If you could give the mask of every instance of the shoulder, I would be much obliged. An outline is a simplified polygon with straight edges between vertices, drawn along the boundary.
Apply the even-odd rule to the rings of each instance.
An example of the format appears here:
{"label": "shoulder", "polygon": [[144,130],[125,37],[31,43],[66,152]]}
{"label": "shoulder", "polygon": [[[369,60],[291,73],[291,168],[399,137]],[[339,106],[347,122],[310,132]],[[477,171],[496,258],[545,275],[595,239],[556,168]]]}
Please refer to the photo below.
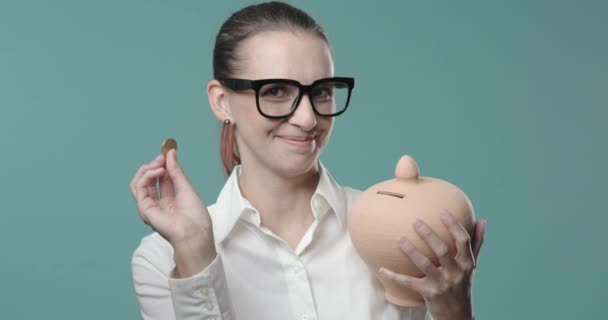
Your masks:
{"label": "shoulder", "polygon": [[343,189],[347,196],[354,197],[358,196],[359,194],[363,192],[362,190],[347,186],[343,186]]}
{"label": "shoulder", "polygon": [[362,191],[349,186],[337,185],[340,187],[334,190],[337,192],[335,197],[334,200],[337,201],[332,204],[339,218],[342,222],[347,221],[348,217],[353,206],[355,201],[362,192]]}
{"label": "shoulder", "polygon": [[358,189],[343,184],[333,177],[329,170],[325,167],[323,163],[319,161],[322,171],[322,176],[320,184],[320,189],[329,190],[328,194],[334,194],[337,198],[337,202],[339,203],[346,204],[349,208],[354,201],[362,191]]}
{"label": "shoulder", "polygon": [[353,188],[348,186],[343,186],[343,190],[346,197],[348,203],[350,208],[350,206],[355,200],[363,191],[358,189]]}

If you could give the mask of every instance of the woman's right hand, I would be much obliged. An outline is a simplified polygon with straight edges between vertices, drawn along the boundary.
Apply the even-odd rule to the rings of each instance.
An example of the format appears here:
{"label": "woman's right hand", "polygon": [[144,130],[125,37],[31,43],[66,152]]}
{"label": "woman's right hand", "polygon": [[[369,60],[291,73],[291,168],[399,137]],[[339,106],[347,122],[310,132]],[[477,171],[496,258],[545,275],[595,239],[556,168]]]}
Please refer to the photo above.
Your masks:
{"label": "woman's right hand", "polygon": [[[150,163],[142,165],[135,175],[130,185],[131,190],[137,203],[137,208],[141,219],[170,243],[173,247],[176,267],[175,272],[176,277],[188,277],[201,271],[207,267],[216,256],[216,252],[212,228],[212,221],[205,205],[194,188],[189,182],[177,160],[176,149],[170,149],[166,158],[161,154]],[[159,178],[160,195],[157,190],[156,182]]]}

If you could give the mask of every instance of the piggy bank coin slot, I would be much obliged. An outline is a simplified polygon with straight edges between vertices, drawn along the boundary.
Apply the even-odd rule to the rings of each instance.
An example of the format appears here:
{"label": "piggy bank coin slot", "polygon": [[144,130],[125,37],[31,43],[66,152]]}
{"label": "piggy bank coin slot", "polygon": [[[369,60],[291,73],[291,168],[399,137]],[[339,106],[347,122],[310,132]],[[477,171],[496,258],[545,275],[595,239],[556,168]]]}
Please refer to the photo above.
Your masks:
{"label": "piggy bank coin slot", "polygon": [[399,198],[401,198],[401,199],[405,197],[405,195],[397,193],[386,191],[377,191],[377,194],[387,195]]}

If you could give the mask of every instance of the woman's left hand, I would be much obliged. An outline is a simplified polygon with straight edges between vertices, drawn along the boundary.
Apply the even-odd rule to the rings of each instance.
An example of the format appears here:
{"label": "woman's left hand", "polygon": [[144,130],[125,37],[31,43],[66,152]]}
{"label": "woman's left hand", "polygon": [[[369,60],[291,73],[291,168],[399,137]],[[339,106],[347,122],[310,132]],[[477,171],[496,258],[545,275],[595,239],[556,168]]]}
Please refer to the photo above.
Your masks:
{"label": "woman's left hand", "polygon": [[419,251],[404,237],[399,241],[399,247],[425,275],[421,278],[398,274],[385,268],[380,268],[379,273],[385,279],[394,281],[400,285],[418,292],[425,300],[426,305],[434,320],[452,319],[457,320],[472,320],[472,283],[478,255],[483,242],[486,220],[479,220],[475,221],[473,236],[471,237],[460,223],[448,212],[443,212],[440,217],[456,243],[457,253],[455,257],[451,254],[448,245],[441,240],[429,226],[419,220],[414,224],[414,228],[421,238],[427,243],[439,260],[440,265],[436,266],[424,255]]}

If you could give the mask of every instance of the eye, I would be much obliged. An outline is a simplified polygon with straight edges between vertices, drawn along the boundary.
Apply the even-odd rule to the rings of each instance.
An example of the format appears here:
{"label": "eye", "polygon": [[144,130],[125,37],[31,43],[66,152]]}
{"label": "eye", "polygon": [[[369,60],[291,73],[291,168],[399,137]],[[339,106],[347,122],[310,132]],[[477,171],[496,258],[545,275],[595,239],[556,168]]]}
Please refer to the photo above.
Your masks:
{"label": "eye", "polygon": [[332,98],[333,94],[333,87],[331,86],[324,86],[316,88],[313,91],[314,98],[318,100],[327,100]]}
{"label": "eye", "polygon": [[263,96],[268,97],[281,97],[285,95],[287,90],[285,86],[281,85],[274,85],[272,86],[268,86],[264,88],[260,94]]}

